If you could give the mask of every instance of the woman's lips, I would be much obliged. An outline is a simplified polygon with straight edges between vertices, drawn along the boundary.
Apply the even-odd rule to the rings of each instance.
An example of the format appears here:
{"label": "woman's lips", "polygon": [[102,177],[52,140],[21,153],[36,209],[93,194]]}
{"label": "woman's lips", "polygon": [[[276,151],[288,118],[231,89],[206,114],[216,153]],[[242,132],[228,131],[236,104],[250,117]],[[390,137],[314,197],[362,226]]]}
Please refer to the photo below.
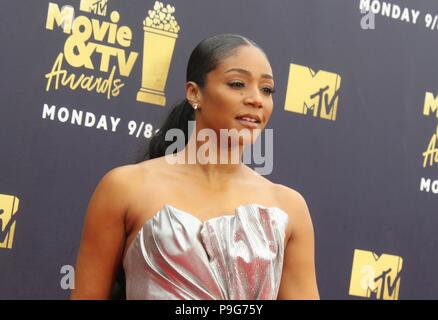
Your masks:
{"label": "woman's lips", "polygon": [[237,118],[236,119],[239,123],[245,127],[249,128],[250,129],[254,129],[258,128],[258,127],[260,123],[256,122],[253,122]]}

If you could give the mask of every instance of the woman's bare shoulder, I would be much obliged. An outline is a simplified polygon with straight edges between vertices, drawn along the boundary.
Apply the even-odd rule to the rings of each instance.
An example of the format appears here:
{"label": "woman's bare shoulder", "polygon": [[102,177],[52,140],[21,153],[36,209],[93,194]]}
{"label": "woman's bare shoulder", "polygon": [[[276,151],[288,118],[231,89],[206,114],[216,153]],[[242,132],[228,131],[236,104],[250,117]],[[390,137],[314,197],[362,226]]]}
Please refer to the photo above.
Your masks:
{"label": "woman's bare shoulder", "polygon": [[164,183],[163,177],[166,171],[162,158],[154,158],[156,159],[147,160],[139,163],[122,165],[114,168],[108,171],[103,179],[108,180],[112,187],[125,194],[126,201],[130,203],[141,197],[141,193],[149,192],[152,194],[155,189],[161,184]]}
{"label": "woman's bare shoulder", "polygon": [[137,180],[145,180],[145,178],[151,178],[152,175],[160,171],[163,167],[161,158],[154,158],[156,159],[147,160],[134,164],[128,164],[119,166],[112,169],[105,174],[114,178],[112,179],[115,180],[122,184],[124,182],[130,185]]}
{"label": "woman's bare shoulder", "polygon": [[286,208],[293,212],[300,211],[305,211],[307,205],[305,197],[297,190],[293,188],[279,183],[275,183],[274,186],[276,196],[279,203]]}
{"label": "woman's bare shoulder", "polygon": [[246,165],[245,164],[246,169],[246,173],[252,182],[253,182],[261,187],[267,188],[271,188],[275,186],[275,183],[271,182],[270,180],[259,173],[255,170]]}
{"label": "woman's bare shoulder", "polygon": [[290,223],[291,232],[294,233],[295,229],[300,228],[305,225],[312,225],[311,217],[305,197],[297,190],[285,185],[279,184],[275,184],[277,200],[282,209],[289,215],[289,220],[293,223]]}
{"label": "woman's bare shoulder", "polygon": [[300,198],[304,198],[301,193],[297,190],[291,187],[282,184],[276,183],[275,182],[273,187],[274,187],[279,200],[286,203],[289,202],[293,201],[300,200]]}

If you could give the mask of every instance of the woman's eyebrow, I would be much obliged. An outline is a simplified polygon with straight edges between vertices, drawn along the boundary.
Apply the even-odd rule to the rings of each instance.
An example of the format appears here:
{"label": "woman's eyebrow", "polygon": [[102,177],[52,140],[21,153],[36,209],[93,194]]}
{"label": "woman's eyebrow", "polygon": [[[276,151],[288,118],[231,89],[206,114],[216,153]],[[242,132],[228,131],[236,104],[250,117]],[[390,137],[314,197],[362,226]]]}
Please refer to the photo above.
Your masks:
{"label": "woman's eyebrow", "polygon": [[[231,68],[224,72],[226,73],[230,72],[235,71],[242,73],[246,75],[251,76],[252,74],[251,72],[245,69],[239,68]],[[262,74],[261,76],[262,78],[273,79],[273,76],[269,74]]]}

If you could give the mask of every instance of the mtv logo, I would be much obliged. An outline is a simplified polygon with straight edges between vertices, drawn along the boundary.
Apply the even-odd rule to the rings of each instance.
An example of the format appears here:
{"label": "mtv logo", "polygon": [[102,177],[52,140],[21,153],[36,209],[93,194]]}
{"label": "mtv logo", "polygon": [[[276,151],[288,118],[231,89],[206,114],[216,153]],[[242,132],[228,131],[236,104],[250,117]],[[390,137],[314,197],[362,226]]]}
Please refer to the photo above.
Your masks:
{"label": "mtv logo", "polygon": [[16,212],[17,214],[19,204],[19,200],[16,196],[0,194],[0,248],[4,248],[11,249],[12,247],[13,241],[16,222],[15,217]]}
{"label": "mtv logo", "polygon": [[285,103],[285,110],[306,115],[310,112],[314,117],[318,117],[329,120],[335,121],[337,112],[339,91],[341,82],[341,77],[337,74],[321,70],[316,72],[310,68],[305,66],[294,64],[290,64]]}
{"label": "mtv logo", "polygon": [[106,15],[108,0],[81,0],[80,5],[80,11],[92,13],[103,16],[107,16]]}
{"label": "mtv logo", "polygon": [[373,252],[369,251],[355,249],[354,254],[349,293],[350,295],[369,298],[372,296],[377,299],[390,300],[397,300],[399,295],[400,278],[403,260],[401,257],[387,254],[383,254],[379,256]]}

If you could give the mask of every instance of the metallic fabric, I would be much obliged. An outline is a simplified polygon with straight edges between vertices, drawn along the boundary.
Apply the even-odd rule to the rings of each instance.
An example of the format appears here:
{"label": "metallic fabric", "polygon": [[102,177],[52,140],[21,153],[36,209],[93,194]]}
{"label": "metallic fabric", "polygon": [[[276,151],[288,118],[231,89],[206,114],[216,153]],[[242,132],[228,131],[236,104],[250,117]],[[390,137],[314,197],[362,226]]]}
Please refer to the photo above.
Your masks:
{"label": "metallic fabric", "polygon": [[242,205],[236,208],[234,215],[223,215],[202,221],[191,214],[166,204],[151,218],[143,226],[127,250],[123,262],[126,280],[126,299],[165,300],[169,299],[184,300],[223,300],[230,299],[234,300],[277,299],[283,266],[285,230],[288,222],[288,214],[276,207],[265,207],[255,204]]}

